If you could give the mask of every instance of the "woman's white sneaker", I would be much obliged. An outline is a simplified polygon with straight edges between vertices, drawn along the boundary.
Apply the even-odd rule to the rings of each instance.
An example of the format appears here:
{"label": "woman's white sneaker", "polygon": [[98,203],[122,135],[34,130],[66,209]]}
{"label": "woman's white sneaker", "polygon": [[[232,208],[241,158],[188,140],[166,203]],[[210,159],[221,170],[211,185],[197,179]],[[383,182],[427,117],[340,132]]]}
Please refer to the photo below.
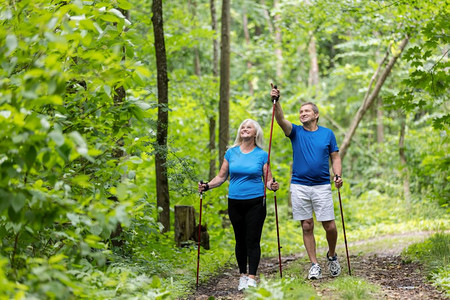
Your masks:
{"label": "woman's white sneaker", "polygon": [[241,276],[239,280],[238,292],[239,291],[243,290],[247,288],[248,288],[248,282],[249,278],[246,276]]}
{"label": "woman's white sneaker", "polygon": [[257,287],[257,285],[256,280],[252,278],[248,278],[247,281],[247,286],[250,287]]}

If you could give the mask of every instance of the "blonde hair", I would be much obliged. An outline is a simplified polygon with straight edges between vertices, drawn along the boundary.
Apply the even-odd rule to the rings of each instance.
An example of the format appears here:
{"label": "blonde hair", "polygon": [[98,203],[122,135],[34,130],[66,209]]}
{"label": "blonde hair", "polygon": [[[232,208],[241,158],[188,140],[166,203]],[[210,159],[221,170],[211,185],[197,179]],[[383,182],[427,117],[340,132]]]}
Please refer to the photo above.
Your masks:
{"label": "blonde hair", "polygon": [[261,127],[258,122],[255,121],[251,119],[245,119],[240,125],[237,131],[237,133],[235,141],[233,146],[232,147],[240,146],[242,143],[242,139],[240,135],[240,132],[243,126],[248,123],[251,123],[254,127],[256,131],[255,141],[254,141],[256,146],[262,149],[264,144],[263,137],[263,132]]}

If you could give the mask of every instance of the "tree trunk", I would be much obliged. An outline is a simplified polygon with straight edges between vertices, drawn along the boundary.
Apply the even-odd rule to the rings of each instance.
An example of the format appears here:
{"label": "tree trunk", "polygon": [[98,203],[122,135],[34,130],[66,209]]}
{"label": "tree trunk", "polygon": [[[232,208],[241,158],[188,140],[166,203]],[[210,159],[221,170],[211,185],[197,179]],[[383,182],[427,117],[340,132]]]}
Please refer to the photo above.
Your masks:
{"label": "tree trunk", "polygon": [[215,142],[216,134],[215,136],[216,125],[216,121],[214,117],[210,117],[209,120],[209,131],[210,135],[209,144],[210,159],[209,170],[209,180],[212,180],[216,175],[216,161],[214,156],[216,147]]}
{"label": "tree trunk", "polygon": [[221,45],[220,77],[220,90],[219,113],[219,163],[222,165],[223,160],[229,140],[229,106],[230,72],[230,0],[222,0],[222,12]]}
{"label": "tree trunk", "polygon": [[405,152],[405,143],[404,143],[406,127],[406,117],[403,113],[400,118],[401,126],[400,130],[399,143],[399,151],[400,161],[402,166],[403,180],[404,197],[409,205],[411,197],[410,188],[409,174]]}
{"label": "tree trunk", "polygon": [[395,63],[400,55],[403,51],[409,40],[408,36],[400,43],[399,53],[391,58],[389,62],[381,75],[378,79],[375,86],[373,91],[370,94],[371,87],[379,72],[382,66],[387,58],[389,54],[388,52],[383,60],[380,64],[369,85],[368,90],[361,106],[357,112],[353,120],[341,146],[340,151],[341,160],[343,161],[349,146],[352,138],[361,120],[368,109],[377,97],[386,79],[390,73]]}
{"label": "tree trunk", "polygon": [[[123,229],[120,222],[117,222],[116,227],[110,234],[110,240],[111,244],[115,247],[122,247],[125,241],[122,239],[122,235]],[[114,90],[115,92],[113,97],[113,101],[115,106],[122,106],[125,100],[126,96],[126,91],[123,85],[115,86]],[[112,155],[115,158],[119,159],[127,154],[123,149],[124,143],[124,138],[122,137],[116,141],[116,146],[113,150]],[[128,10],[121,9],[122,14],[129,20],[130,18],[130,14]],[[109,196],[108,199],[118,203],[119,201],[116,196]],[[126,56],[125,51],[125,46],[122,49],[123,54],[122,61],[125,61]],[[131,125],[130,124],[130,120],[128,120],[127,126]],[[119,126],[118,124],[113,126]],[[124,30],[127,31],[127,29]]]}
{"label": "tree trunk", "polygon": [[[216,161],[215,157],[216,147],[215,140],[216,142],[216,119],[214,111],[211,117],[210,115],[209,122],[209,156],[210,160],[209,167],[209,180],[215,177],[216,171]],[[212,72],[215,80],[219,77],[219,42],[217,38],[213,38],[213,68]],[[215,0],[210,0],[211,22],[213,32],[217,32],[217,22],[215,4]]]}
{"label": "tree trunk", "polygon": [[168,85],[167,66],[165,44],[164,38],[163,21],[162,0],[153,0],[152,9],[153,15],[152,19],[155,42],[154,40],[156,58],[157,76],[158,100],[157,142],[155,160],[157,199],[157,206],[163,208],[158,214],[158,220],[164,227],[162,232],[167,232],[170,228],[170,206],[169,191],[166,162],[167,158],[167,143],[168,121]]}
{"label": "tree trunk", "polygon": [[383,148],[384,138],[384,134],[383,115],[383,110],[382,106],[383,106],[382,98],[378,96],[377,105],[377,148],[378,152],[381,152]]}
{"label": "tree trunk", "polygon": [[261,0],[261,6],[263,7],[263,11],[265,19],[266,19],[269,32],[272,34],[274,30],[273,27],[270,16],[268,9],[267,10],[265,0]]}
{"label": "tree trunk", "polygon": [[[318,88],[319,82],[319,68],[317,54],[315,38],[312,32],[310,33],[311,35],[310,40],[308,48],[310,60],[310,67],[308,83],[309,87],[314,87]],[[315,95],[317,92],[316,90]]]}
{"label": "tree trunk", "polygon": [[[274,81],[280,81],[282,77],[282,65],[283,61],[282,52],[282,39],[280,26],[281,18],[280,12],[274,15],[275,38],[275,43],[276,71],[276,80]],[[279,2],[278,0],[274,0],[273,7],[274,5],[274,10],[276,11],[278,10]]]}
{"label": "tree trunk", "polygon": [[[316,40],[314,35],[314,31],[310,30],[312,31],[309,31],[309,42],[308,49],[310,61],[310,67],[308,81],[308,86],[311,87],[315,87],[314,95],[316,95],[319,82],[319,68],[317,54],[316,44]],[[309,0],[305,0],[305,4],[307,5],[311,5],[311,2]]]}
{"label": "tree trunk", "polygon": [[[248,23],[247,12],[245,6],[243,8],[243,27],[246,44],[248,47],[250,44],[250,36],[248,28]],[[248,80],[249,90],[250,95],[253,95],[254,93],[253,82],[252,84],[251,78]],[[250,60],[247,60],[246,65],[247,63],[247,69],[250,73],[252,66],[252,64]]]}
{"label": "tree trunk", "polygon": [[[201,76],[201,72],[200,59],[199,53],[198,46],[194,46],[193,48],[194,60],[193,62],[194,66],[194,74],[199,77]],[[196,18],[197,6],[195,0],[189,0],[188,3],[189,10],[192,14],[192,20],[194,20],[194,27],[196,27]]]}
{"label": "tree trunk", "polygon": [[[213,76],[218,78],[219,74],[219,42],[217,38],[213,38]],[[217,22],[215,4],[215,0],[210,0],[211,21],[212,29],[215,32],[217,32]]]}

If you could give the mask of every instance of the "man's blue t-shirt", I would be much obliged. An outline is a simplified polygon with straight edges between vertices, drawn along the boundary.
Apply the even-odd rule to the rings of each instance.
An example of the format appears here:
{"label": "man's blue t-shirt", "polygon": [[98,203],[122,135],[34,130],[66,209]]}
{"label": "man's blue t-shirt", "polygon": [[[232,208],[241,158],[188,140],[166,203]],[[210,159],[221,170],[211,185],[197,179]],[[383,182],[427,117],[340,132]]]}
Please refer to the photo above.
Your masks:
{"label": "man's blue t-shirt", "polygon": [[228,197],[232,199],[236,199],[240,200],[251,199],[263,196],[264,194],[263,169],[264,164],[266,164],[268,159],[268,153],[256,146],[250,153],[243,153],[240,149],[240,145],[227,150],[225,157],[229,164],[229,170],[230,180]]}
{"label": "man's blue t-shirt", "polygon": [[332,130],[324,127],[318,126],[318,130],[314,131],[308,131],[303,128],[303,126],[292,124],[292,130],[289,136],[292,144],[293,152],[293,167],[291,183],[312,186],[326,184],[330,183],[329,164],[329,158],[331,153],[339,150],[337,144],[335,136]]}

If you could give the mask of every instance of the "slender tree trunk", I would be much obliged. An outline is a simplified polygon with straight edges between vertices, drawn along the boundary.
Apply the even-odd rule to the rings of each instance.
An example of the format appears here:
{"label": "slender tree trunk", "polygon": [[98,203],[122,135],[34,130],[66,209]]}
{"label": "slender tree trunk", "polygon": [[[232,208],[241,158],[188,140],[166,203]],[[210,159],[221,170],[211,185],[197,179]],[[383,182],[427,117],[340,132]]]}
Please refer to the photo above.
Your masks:
{"label": "slender tree trunk", "polygon": [[[308,83],[309,86],[318,88],[319,82],[319,68],[317,54],[315,38],[312,32],[311,31],[311,36],[308,48],[310,60],[310,67]],[[316,91],[315,94],[317,93]]]}
{"label": "slender tree trunk", "polygon": [[383,107],[383,102],[381,97],[378,97],[377,104],[377,148],[378,152],[381,152],[383,147],[384,139],[384,134],[383,115],[383,110],[382,105]]}
{"label": "slender tree trunk", "polygon": [[[247,12],[245,6],[243,8],[243,27],[246,44],[248,47],[250,44],[250,36],[248,28],[248,23]],[[251,77],[248,81],[250,95],[253,95],[254,93],[253,82],[252,84]],[[250,60],[246,60],[248,61],[246,62],[248,71],[250,72],[252,67],[252,64]]]}
{"label": "slender tree trunk", "polygon": [[[316,40],[314,34],[315,33],[311,30],[309,33],[309,38],[310,36],[309,42],[308,49],[310,60],[310,66],[308,82],[308,86],[310,87],[314,87],[318,88],[319,80],[319,68],[317,54],[316,44]],[[305,0],[305,4],[310,5],[312,4],[309,0]],[[314,94],[316,94],[318,90],[316,90]]]}
{"label": "slender tree trunk", "polygon": [[229,100],[230,78],[230,0],[222,0],[222,12],[221,45],[220,77],[220,90],[219,113],[219,160],[221,166],[223,161],[223,160],[229,140]]}
{"label": "slender tree trunk", "polygon": [[[120,222],[118,222],[115,229],[111,232],[110,237],[110,241],[113,246],[118,247],[122,247],[125,241],[121,239],[121,235],[123,231],[123,229]],[[126,91],[123,85],[114,87],[115,92],[113,97],[114,105],[117,106],[122,106],[126,98]],[[126,156],[126,151],[122,150],[124,145],[124,138],[122,137],[116,141],[116,147],[113,151],[112,156],[118,159],[122,157]],[[128,10],[121,9],[121,11],[128,21],[130,18],[130,14]],[[120,202],[116,196],[111,196],[107,198],[116,202]],[[125,61],[126,57],[125,48],[124,46],[122,49],[123,56],[122,57],[122,61]],[[130,120],[128,120],[127,126],[130,126]],[[126,27],[125,31],[129,30]],[[125,176],[123,174],[122,178]]]}
{"label": "slender tree trunk", "polygon": [[210,160],[209,169],[209,180],[211,180],[215,177],[216,169],[216,160],[214,156],[215,150],[216,150],[216,146],[215,141],[216,137],[215,133],[216,129],[216,121],[214,117],[210,117],[209,120],[209,131],[210,135],[209,142]]}
{"label": "slender tree trunk", "polygon": [[408,169],[406,157],[405,152],[405,144],[404,139],[405,141],[406,121],[406,117],[403,113],[400,118],[401,126],[400,130],[399,143],[399,153],[401,165],[402,165],[403,181],[404,196],[408,203],[410,203],[411,196],[410,189],[409,171]]}
{"label": "slender tree trunk", "polygon": [[267,10],[265,0],[261,0],[261,5],[264,9],[263,10],[264,16],[267,22],[268,29],[271,34],[272,34],[274,30],[273,27],[271,20],[271,18],[268,9]]}
{"label": "slender tree trunk", "polygon": [[378,79],[376,83],[373,91],[371,92],[371,87],[385,61],[386,61],[389,53],[386,54],[386,56],[380,64],[369,85],[368,90],[361,106],[357,112],[352,122],[348,131],[345,136],[344,140],[340,148],[340,152],[341,160],[343,160],[350,145],[351,140],[361,120],[368,109],[377,97],[386,79],[390,73],[392,69],[398,58],[403,51],[409,40],[408,36],[401,42],[398,55],[394,55],[390,60],[380,77]]}
{"label": "slender tree trunk", "polygon": [[[194,56],[194,62],[193,60],[194,66],[194,74],[199,77],[201,76],[200,56],[199,53],[198,46],[194,46],[193,50]],[[189,0],[188,3],[189,9],[192,13],[192,18],[194,21],[194,27],[196,27],[196,14],[197,8],[196,1],[194,0]]]}
{"label": "slender tree trunk", "polygon": [[167,65],[163,24],[163,19],[162,0],[153,0],[152,9],[153,15],[152,20],[153,24],[155,52],[156,54],[157,79],[158,95],[158,111],[157,134],[157,140],[155,162],[156,178],[157,200],[157,206],[163,208],[158,214],[158,220],[164,227],[163,232],[167,232],[170,228],[170,206],[169,191],[166,160],[167,160],[167,144],[168,122],[168,86]]}
{"label": "slender tree trunk", "polygon": [[[281,20],[281,16],[278,12],[278,14],[275,14],[274,18],[275,34],[275,43],[276,71],[276,81],[280,81],[282,77],[282,65],[283,61],[282,50],[282,39],[280,25]],[[277,10],[279,5],[279,1],[278,0],[274,0],[274,1],[273,5],[275,10]]]}
{"label": "slender tree trunk", "polygon": [[[216,173],[216,160],[215,156],[216,148],[216,119],[214,111],[209,118],[209,156],[210,160],[209,167],[209,180],[215,177]],[[216,80],[219,76],[219,43],[218,39],[214,37],[213,42],[213,71],[212,69],[214,80]],[[210,0],[211,24],[213,32],[217,32],[217,21],[215,4],[215,0]]]}
{"label": "slender tree trunk", "polygon": [[[218,78],[219,74],[219,42],[217,38],[213,38],[213,76]],[[218,32],[217,27],[217,20],[216,13],[215,0],[210,0],[211,21],[212,29],[215,33]]]}

